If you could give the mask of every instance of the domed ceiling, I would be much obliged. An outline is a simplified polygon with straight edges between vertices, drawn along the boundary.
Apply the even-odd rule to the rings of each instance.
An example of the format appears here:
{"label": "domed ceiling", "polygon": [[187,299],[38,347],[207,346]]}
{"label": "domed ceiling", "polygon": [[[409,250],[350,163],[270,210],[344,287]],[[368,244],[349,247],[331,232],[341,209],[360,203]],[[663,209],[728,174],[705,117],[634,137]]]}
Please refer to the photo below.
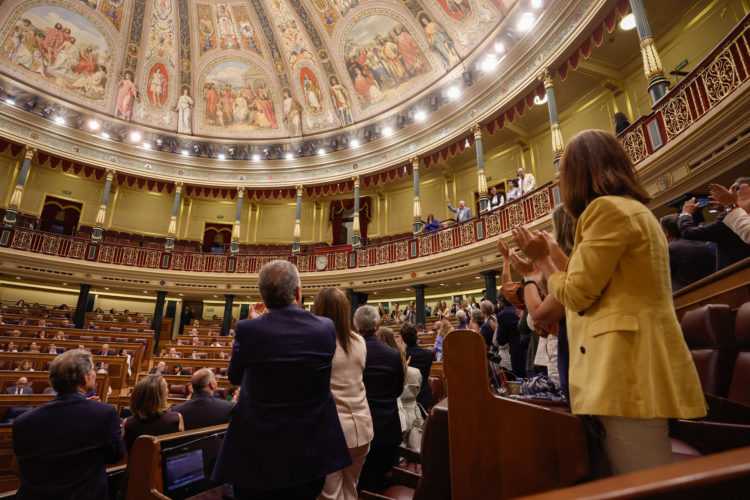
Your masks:
{"label": "domed ceiling", "polygon": [[0,0],[0,43],[0,71],[12,79],[76,105],[120,119],[178,133],[209,137],[254,139],[294,137],[328,131],[364,121],[395,107],[425,90],[458,65],[508,16],[518,0],[245,0],[241,1],[145,0]]}

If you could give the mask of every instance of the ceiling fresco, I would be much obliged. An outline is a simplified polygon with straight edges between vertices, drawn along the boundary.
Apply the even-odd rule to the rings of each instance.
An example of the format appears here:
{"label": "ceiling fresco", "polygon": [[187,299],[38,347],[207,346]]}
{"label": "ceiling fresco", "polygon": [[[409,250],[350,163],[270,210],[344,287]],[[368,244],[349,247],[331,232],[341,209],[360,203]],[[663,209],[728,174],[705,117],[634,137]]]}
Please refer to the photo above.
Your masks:
{"label": "ceiling fresco", "polygon": [[205,137],[254,139],[295,137],[334,130],[374,118],[429,88],[462,62],[508,15],[518,0],[245,0],[241,1],[181,0],[6,0],[0,2],[0,72],[13,80],[79,107],[122,120],[181,134]]}

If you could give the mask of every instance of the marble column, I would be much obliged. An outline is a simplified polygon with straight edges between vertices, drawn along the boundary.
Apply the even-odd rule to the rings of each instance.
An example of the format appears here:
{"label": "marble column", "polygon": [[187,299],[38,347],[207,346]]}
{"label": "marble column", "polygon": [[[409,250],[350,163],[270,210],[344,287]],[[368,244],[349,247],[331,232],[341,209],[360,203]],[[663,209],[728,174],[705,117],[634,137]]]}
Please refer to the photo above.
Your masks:
{"label": "marble column", "polygon": [[225,301],[223,317],[221,335],[228,336],[231,328],[232,322],[232,313],[233,301],[235,296],[231,294],[225,294]]}
{"label": "marble column", "polygon": [[154,355],[156,356],[158,350],[162,320],[165,303],[166,291],[157,291],[157,298],[153,314],[153,317],[151,325],[151,329],[154,330]]}
{"label": "marble column", "polygon": [[411,158],[413,177],[414,198],[413,213],[413,232],[415,235],[421,232],[423,227],[423,222],[421,218],[420,186],[419,169],[419,157],[416,156]]}
{"label": "marble column", "polygon": [[181,197],[181,193],[183,186],[183,182],[177,182],[175,185],[175,195],[172,212],[167,232],[168,234],[165,245],[165,251],[170,253],[173,249],[177,227],[177,215],[178,215]]}
{"label": "marble column", "polygon": [[360,179],[358,175],[353,178],[354,184],[354,204],[353,213],[352,236],[352,246],[356,248],[361,246],[360,216]]}
{"label": "marble column", "polygon": [[482,136],[481,124],[477,123],[471,129],[474,135],[477,160],[478,180],[479,206],[480,213],[487,211],[489,203],[487,184],[485,174],[483,153]]}
{"label": "marble column", "polygon": [[241,221],[242,207],[244,192],[244,187],[238,187],[237,194],[237,206],[235,220],[232,233],[231,252],[232,255],[236,255],[239,251],[239,245],[240,233]]}
{"label": "marble column", "polygon": [[26,145],[24,155],[24,159],[11,196],[9,204],[4,215],[3,224],[6,227],[12,227],[16,223],[23,195],[24,186],[27,179],[30,168],[31,162],[38,150],[30,145]]}
{"label": "marble column", "polygon": [[421,323],[424,325],[426,320],[425,297],[425,291],[426,285],[420,284],[416,285],[412,285],[416,293],[415,305],[416,309],[416,324]]}
{"label": "marble column", "polygon": [[648,80],[648,90],[651,96],[652,102],[654,105],[665,95],[669,87],[669,82],[665,76],[662,64],[656,48],[642,0],[629,0],[630,5],[636,22],[636,27],[640,41],[640,47],[646,79]]}
{"label": "marble column", "polygon": [[96,218],[95,223],[91,237],[91,241],[95,243],[100,243],[103,237],[107,206],[111,187],[115,174],[115,169],[107,169],[106,174],[106,179],[104,189],[102,195],[99,209]]}
{"label": "marble column", "polygon": [[543,81],[546,93],[548,110],[550,119],[552,146],[554,158],[555,170],[558,171],[559,166],[559,162],[563,152],[564,144],[560,128],[559,117],[554,89],[553,76],[546,68],[541,78]]}
{"label": "marble column", "polygon": [[80,284],[79,286],[80,288],[76,308],[74,315],[73,321],[76,328],[83,328],[85,321],[85,317],[86,307],[90,291],[92,285],[88,284]]}
{"label": "marble column", "polygon": [[493,270],[479,272],[484,276],[485,280],[485,284],[486,298],[494,304],[497,302],[497,290],[496,279],[497,271]]}
{"label": "marble column", "polygon": [[292,253],[296,254],[300,252],[301,218],[301,210],[303,190],[303,185],[297,185],[296,188],[297,193],[296,204],[296,212],[294,228],[293,233],[293,240]]}

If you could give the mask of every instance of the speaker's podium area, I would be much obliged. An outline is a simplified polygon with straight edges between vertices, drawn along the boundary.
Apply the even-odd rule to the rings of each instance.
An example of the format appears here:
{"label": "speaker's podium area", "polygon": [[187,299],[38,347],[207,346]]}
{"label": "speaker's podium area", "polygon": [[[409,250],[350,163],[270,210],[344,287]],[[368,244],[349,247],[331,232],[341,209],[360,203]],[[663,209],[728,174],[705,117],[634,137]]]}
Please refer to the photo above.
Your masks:
{"label": "speaker's podium area", "polygon": [[[0,499],[22,497],[26,453],[13,433],[35,410],[61,404],[55,388],[56,358],[87,350],[97,375],[88,393],[121,426],[143,402],[141,391],[158,373],[166,384],[165,409],[196,400],[196,380],[209,380],[216,404],[236,404],[241,390],[231,368],[237,323],[254,315],[261,298],[258,273],[271,261],[291,262],[301,277],[301,307],[310,311],[324,289],[344,291],[350,318],[365,304],[378,310],[379,339],[403,353],[404,388],[399,400],[403,438],[377,492],[363,487],[337,498],[440,500],[532,498],[746,498],[750,483],[750,182],[750,3],[745,0],[454,0],[394,2],[279,0],[4,1],[0,4]],[[583,130],[602,129],[627,158],[668,243],[673,306],[708,408],[705,418],[667,420],[672,459],[657,467],[611,476],[596,419],[572,413],[556,369],[558,355],[569,353],[563,337],[538,335],[532,306],[511,333],[504,332],[506,299],[525,311],[519,262],[504,256],[504,243],[525,263],[518,228],[560,233],[569,193],[564,153]],[[228,432],[227,423],[190,429],[182,416],[129,442],[124,456],[107,465],[100,497],[137,499],[230,498],[236,491],[211,479]],[[431,365],[405,354],[414,344],[430,353]],[[605,175],[578,189],[600,197]],[[287,457],[306,455],[305,441]],[[703,261],[679,260],[679,249]],[[51,464],[50,477],[70,463]]]}

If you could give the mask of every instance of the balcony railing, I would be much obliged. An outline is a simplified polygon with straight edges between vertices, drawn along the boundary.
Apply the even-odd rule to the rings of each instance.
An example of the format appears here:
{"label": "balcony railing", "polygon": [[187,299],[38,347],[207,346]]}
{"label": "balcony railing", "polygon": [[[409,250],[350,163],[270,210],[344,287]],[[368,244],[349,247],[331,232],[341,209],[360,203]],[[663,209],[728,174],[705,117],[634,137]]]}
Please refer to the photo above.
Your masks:
{"label": "balcony railing", "polygon": [[457,224],[429,233],[422,233],[401,239],[355,249],[290,255],[235,255],[188,252],[167,251],[107,243],[94,243],[89,240],[59,235],[18,227],[0,229],[0,247],[27,252],[111,265],[174,271],[226,273],[257,273],[264,264],[272,260],[281,259],[290,260],[296,264],[300,272],[333,271],[365,268],[432,256],[492,238],[517,226],[533,222],[548,216],[559,201],[558,184],[548,183],[529,194],[462,224]]}
{"label": "balcony railing", "polygon": [[750,15],[747,15],[734,29],[702,62],[660,100],[650,114],[642,117],[635,122],[618,137],[636,166],[668,143],[676,139],[708,113],[735,92],[746,81],[750,78]]}

